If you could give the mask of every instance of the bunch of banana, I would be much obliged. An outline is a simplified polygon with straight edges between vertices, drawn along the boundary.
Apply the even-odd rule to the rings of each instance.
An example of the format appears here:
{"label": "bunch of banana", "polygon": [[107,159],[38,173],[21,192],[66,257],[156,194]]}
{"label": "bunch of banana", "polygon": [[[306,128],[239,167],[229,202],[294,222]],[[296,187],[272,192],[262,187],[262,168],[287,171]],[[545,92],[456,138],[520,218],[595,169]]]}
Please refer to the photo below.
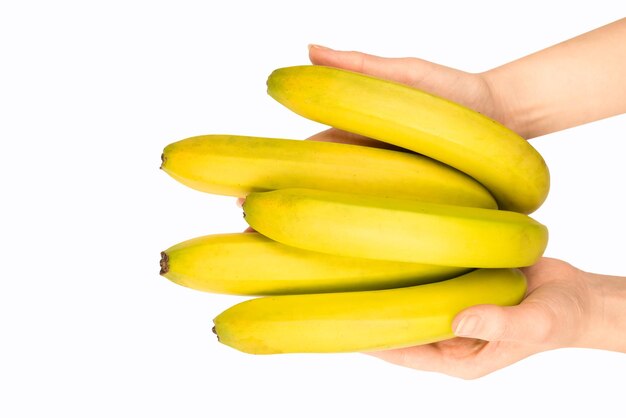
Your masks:
{"label": "bunch of banana", "polygon": [[261,296],[233,306],[214,318],[214,331],[221,342],[242,351],[257,354],[305,352],[350,352],[389,349],[433,342],[453,337],[451,326],[454,316],[466,307],[478,304],[514,305],[520,302],[526,293],[526,279],[518,268],[531,265],[544,253],[548,238],[546,227],[528,216],[542,204],[548,194],[549,174],[544,160],[528,142],[497,122],[460,105],[404,85],[348,71],[322,66],[301,66],[278,69],[268,77],[268,94],[291,110],[307,118],[400,147],[393,150],[337,143],[226,135],[197,136],[167,145],[163,153],[161,168],[178,181],[199,191],[246,198],[243,205],[245,220],[256,232],[209,235],[179,243],[161,253],[161,274],[176,283],[196,290],[237,295]]}

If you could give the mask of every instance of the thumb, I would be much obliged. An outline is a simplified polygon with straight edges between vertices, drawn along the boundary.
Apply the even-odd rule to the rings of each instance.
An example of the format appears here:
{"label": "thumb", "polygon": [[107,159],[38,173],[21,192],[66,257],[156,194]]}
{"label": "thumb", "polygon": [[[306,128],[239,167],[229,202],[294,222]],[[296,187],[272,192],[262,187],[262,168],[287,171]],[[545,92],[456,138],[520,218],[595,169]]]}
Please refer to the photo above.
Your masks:
{"label": "thumb", "polygon": [[521,304],[516,306],[506,307],[494,305],[478,305],[465,309],[456,316],[452,324],[452,328],[457,336],[473,338],[489,341],[512,341],[532,343],[541,343],[545,342],[550,333],[552,323],[550,317],[543,311],[534,306]]}
{"label": "thumb", "polygon": [[398,82],[416,87],[420,85],[431,84],[424,81],[432,75],[436,75],[437,79],[451,75],[455,70],[431,62],[416,58],[386,58],[354,51],[339,51],[317,45],[309,45],[309,59],[313,64],[329,66],[362,73],[384,79]]}

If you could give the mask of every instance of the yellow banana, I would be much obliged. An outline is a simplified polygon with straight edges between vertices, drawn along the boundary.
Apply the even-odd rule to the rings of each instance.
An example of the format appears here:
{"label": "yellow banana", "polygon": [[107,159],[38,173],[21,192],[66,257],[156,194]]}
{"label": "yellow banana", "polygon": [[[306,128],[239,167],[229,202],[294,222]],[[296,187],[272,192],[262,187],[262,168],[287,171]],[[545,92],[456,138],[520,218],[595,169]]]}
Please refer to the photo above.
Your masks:
{"label": "yellow banana", "polygon": [[521,301],[526,291],[526,279],[518,269],[480,269],[455,278],[435,283],[397,289],[372,291],[262,297],[240,303],[224,311],[214,319],[214,330],[220,342],[244,352],[258,354],[317,352],[359,352],[398,348],[434,342],[454,337],[451,326],[454,316],[465,308],[479,304],[514,305]]}
{"label": "yellow banana", "polygon": [[242,295],[254,295],[316,293],[380,289],[409,286],[449,279],[469,271],[470,269],[388,261],[360,259],[307,251],[280,244],[257,233],[245,233],[219,234],[200,237],[177,244],[161,253],[161,274],[175,283],[194,289],[209,292]]}
{"label": "yellow banana", "polygon": [[547,244],[548,232],[546,227],[526,215],[515,212],[429,203],[408,200],[350,194],[307,189],[282,189],[268,192],[250,193],[244,204],[245,218],[249,225],[260,233],[281,243],[309,250],[346,256],[453,266],[480,268],[521,267],[533,264],[542,254]]}
{"label": "yellow banana", "polygon": [[460,105],[405,85],[335,68],[311,65],[282,68],[274,71],[268,78],[268,92],[273,98],[293,111],[312,120],[399,146],[428,156],[456,168],[478,180],[492,193],[501,209],[525,213],[530,213],[537,209],[546,198],[549,187],[549,171],[541,155],[524,139],[509,129],[481,114]]}
{"label": "yellow banana", "polygon": [[209,193],[243,197],[254,191],[263,191],[291,187],[300,187],[386,196],[460,205],[493,208],[497,207],[495,200],[486,189],[472,178],[442,163],[417,154],[353,145],[324,142],[224,135],[209,135],[189,138],[170,144],[164,149],[161,168],[178,181],[192,188]]}

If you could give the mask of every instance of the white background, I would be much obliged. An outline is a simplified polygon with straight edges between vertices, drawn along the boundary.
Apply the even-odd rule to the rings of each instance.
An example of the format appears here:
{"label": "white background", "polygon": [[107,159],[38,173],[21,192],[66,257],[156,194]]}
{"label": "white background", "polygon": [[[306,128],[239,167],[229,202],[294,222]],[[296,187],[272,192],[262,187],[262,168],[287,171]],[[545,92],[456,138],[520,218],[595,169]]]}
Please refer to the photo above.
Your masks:
{"label": "white background", "polygon": [[[192,135],[218,133],[303,138],[324,128],[289,112],[265,94],[265,78],[274,68],[307,63],[308,42],[388,56],[415,56],[469,71],[483,71],[623,17],[623,2],[525,2],[505,7],[506,2],[317,1],[313,2],[217,1],[2,2],[0,8],[0,122],[2,190],[0,296],[0,417],[93,417],[108,416],[194,417],[423,416],[500,416],[592,414],[596,416],[622,416],[626,357],[622,354],[568,348],[535,356],[479,380],[469,381],[397,367],[360,354],[258,356],[246,355],[219,344],[210,330],[212,318],[242,298],[199,293],[170,283],[158,274],[159,252],[180,241],[209,233],[240,231],[245,225],[233,198],[207,195],[184,187],[159,170],[161,149],[169,143]],[[626,115],[534,139],[531,143],[543,154],[552,172],[552,190],[546,204],[532,216],[550,227],[551,239],[546,255],[562,258],[581,268],[600,273],[626,275],[624,169]]]}

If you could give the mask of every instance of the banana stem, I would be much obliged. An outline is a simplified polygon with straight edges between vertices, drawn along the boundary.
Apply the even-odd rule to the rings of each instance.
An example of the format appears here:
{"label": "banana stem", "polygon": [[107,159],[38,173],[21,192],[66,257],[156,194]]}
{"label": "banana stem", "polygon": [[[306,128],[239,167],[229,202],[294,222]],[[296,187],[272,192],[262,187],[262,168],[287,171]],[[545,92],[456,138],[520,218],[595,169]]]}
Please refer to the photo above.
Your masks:
{"label": "banana stem", "polygon": [[165,252],[161,252],[160,269],[160,274],[162,275],[166,274],[169,270],[169,257]]}

